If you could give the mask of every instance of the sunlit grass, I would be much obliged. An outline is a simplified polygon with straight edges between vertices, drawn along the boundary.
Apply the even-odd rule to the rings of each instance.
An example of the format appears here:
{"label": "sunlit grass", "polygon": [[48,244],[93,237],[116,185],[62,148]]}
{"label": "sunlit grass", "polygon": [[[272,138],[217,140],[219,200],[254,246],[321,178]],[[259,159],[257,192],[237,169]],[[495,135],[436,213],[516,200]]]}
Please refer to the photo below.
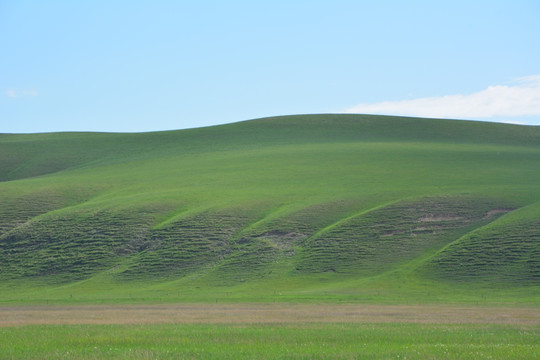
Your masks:
{"label": "sunlit grass", "polygon": [[[76,134],[0,135],[0,226],[0,301],[4,303],[122,302],[230,301],[475,302],[537,303],[540,250],[537,220],[540,216],[540,133],[539,128],[475,122],[347,115],[312,115],[266,119],[200,129],[140,134]],[[437,213],[433,220],[421,223],[425,213]]]}
{"label": "sunlit grass", "polygon": [[299,324],[277,325],[201,325],[132,325],[128,326],[112,325],[34,326],[0,329],[0,358],[11,359],[221,359],[356,359],[361,358],[382,359],[532,359],[540,357],[540,327],[489,325],[403,324]]}

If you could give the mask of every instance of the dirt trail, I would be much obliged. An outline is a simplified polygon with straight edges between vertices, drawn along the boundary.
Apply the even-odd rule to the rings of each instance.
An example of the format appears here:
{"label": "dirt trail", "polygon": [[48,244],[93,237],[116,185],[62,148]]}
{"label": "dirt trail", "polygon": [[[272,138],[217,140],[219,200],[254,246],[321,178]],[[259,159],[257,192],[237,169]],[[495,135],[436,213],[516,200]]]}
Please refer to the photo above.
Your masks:
{"label": "dirt trail", "polygon": [[431,305],[368,305],[356,304],[338,305],[316,304],[168,304],[166,305],[113,305],[91,306],[22,306],[0,307],[0,327],[36,324],[138,324],[193,323],[210,324],[227,323],[232,324],[330,322],[379,323],[391,322],[424,323],[444,323],[505,324],[540,325],[540,309],[532,307],[490,307]]}

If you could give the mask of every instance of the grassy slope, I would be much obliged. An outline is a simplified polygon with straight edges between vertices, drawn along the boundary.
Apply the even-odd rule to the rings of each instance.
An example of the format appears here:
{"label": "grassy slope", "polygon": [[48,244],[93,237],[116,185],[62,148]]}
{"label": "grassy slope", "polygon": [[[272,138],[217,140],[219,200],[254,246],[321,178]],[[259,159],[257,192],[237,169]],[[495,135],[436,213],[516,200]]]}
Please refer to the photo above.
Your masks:
{"label": "grassy slope", "polygon": [[137,299],[204,300],[212,299],[247,300],[357,299],[429,301],[490,299],[538,301],[540,229],[540,128],[475,122],[349,115],[318,115],[261,119],[229,125],[179,131],[136,134],[73,133],[0,136],[0,262],[0,276],[3,280],[2,299],[70,299],[73,294],[82,301],[101,299],[132,301]]}

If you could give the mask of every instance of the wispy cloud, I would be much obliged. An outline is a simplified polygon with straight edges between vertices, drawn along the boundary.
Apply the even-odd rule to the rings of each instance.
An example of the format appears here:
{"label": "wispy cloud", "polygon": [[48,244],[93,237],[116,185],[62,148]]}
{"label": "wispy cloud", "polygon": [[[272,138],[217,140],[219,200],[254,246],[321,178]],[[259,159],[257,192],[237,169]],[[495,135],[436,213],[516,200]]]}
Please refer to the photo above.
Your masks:
{"label": "wispy cloud", "polygon": [[359,104],[344,111],[348,113],[361,113],[395,115],[443,118],[459,118],[463,119],[505,117],[540,116],[540,74],[516,79],[511,85],[496,85],[475,93],[463,95],[459,94],[399,101],[390,101],[368,104]]}
{"label": "wispy cloud", "polygon": [[5,92],[6,96],[10,97],[11,98],[16,98],[17,96],[17,91],[12,89],[10,89]]}
{"label": "wispy cloud", "polygon": [[16,98],[30,96],[36,96],[38,95],[37,91],[32,89],[28,90],[9,89],[5,91],[5,95],[8,97],[12,98]]}

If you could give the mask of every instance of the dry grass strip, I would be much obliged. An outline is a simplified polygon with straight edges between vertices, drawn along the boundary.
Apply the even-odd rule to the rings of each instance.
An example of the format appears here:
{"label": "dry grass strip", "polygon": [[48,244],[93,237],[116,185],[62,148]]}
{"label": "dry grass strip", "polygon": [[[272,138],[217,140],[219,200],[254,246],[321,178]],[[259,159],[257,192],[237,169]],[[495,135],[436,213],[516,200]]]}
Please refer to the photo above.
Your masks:
{"label": "dry grass strip", "polygon": [[275,323],[332,322],[381,323],[387,322],[428,323],[467,323],[540,325],[540,309],[532,307],[489,307],[434,305],[370,305],[355,304],[339,305],[317,304],[244,304],[179,304],[157,305],[113,305],[91,306],[38,306],[28,307],[22,306],[0,307],[0,326],[19,326],[33,324],[154,324],[177,323],[236,324]]}

